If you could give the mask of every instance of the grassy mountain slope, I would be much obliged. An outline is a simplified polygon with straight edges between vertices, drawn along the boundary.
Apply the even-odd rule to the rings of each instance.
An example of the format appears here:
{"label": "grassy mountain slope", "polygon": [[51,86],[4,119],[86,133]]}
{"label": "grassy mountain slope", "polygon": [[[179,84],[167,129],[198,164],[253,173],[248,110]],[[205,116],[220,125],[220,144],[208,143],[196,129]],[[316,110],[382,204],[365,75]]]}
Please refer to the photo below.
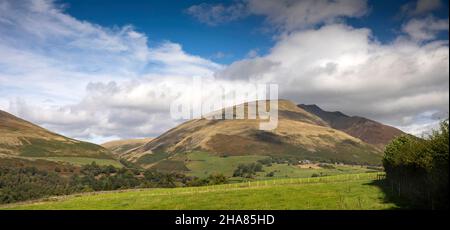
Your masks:
{"label": "grassy mountain slope", "polygon": [[[341,131],[332,128],[324,121],[317,116],[298,107],[292,102],[285,100],[279,100],[278,127],[272,131],[259,130],[260,119],[213,120],[203,119],[190,120],[170,130],[141,147],[130,152],[129,160],[146,167],[158,166],[159,162],[169,159],[173,160],[183,160],[178,154],[198,150],[224,157],[229,156],[252,155],[258,155],[307,159],[321,161],[366,164],[380,164],[381,152],[376,148],[364,142]],[[248,104],[242,104],[237,106],[246,108]],[[177,164],[185,164],[182,161]]]}
{"label": "grassy mountain slope", "polygon": [[101,146],[109,150],[116,156],[120,158],[127,158],[128,152],[133,150],[151,141],[154,138],[143,138],[141,139],[128,139],[111,141],[101,144]]}
{"label": "grassy mountain slope", "polygon": [[3,111],[0,111],[0,155],[27,157],[83,157],[107,159],[112,159],[112,156],[108,150],[98,145],[69,138],[49,131],[43,128]]}
{"label": "grassy mountain slope", "polygon": [[335,112],[331,112],[325,111],[316,105],[310,105],[300,104],[299,107],[319,117],[326,122],[330,126],[335,129],[340,130],[352,136],[360,139],[367,143],[374,145],[381,149],[393,139],[397,136],[404,134],[401,130],[380,123],[366,118],[355,116],[349,116],[337,111]]}

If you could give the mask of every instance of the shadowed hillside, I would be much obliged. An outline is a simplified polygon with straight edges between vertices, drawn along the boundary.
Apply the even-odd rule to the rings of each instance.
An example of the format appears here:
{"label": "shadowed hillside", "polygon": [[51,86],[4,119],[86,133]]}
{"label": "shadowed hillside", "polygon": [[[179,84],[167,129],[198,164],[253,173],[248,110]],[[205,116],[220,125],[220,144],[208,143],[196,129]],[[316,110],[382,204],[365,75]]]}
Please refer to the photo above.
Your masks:
{"label": "shadowed hillside", "polygon": [[381,149],[393,139],[397,136],[404,134],[401,130],[395,128],[390,126],[384,125],[380,123],[366,118],[355,116],[349,116],[338,111],[332,112],[325,111],[316,105],[310,105],[300,104],[299,107],[319,117],[326,122],[331,127],[335,129],[340,130],[352,136],[360,139],[368,143],[376,146]]}

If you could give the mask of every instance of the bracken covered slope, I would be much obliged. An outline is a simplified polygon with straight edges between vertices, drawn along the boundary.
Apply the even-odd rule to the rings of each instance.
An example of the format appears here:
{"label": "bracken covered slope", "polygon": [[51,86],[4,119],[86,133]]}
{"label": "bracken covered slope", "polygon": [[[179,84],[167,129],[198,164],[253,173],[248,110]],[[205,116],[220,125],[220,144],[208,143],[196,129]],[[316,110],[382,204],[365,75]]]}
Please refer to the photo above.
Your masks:
{"label": "bracken covered slope", "polygon": [[[243,155],[261,155],[285,157],[294,157],[298,159],[308,159],[321,161],[366,164],[380,164],[381,156],[380,150],[344,132],[332,128],[321,118],[298,107],[292,102],[285,100],[279,100],[278,127],[271,131],[258,130],[260,119],[247,119],[219,120],[197,119],[188,121],[170,130],[139,148],[132,151],[128,154],[128,159],[145,167],[150,167],[159,161],[172,158],[178,154],[193,151],[203,151],[222,156]],[[236,107],[244,106],[246,112],[247,104],[241,104]]]}
{"label": "bracken covered slope", "polygon": [[79,157],[108,158],[112,158],[110,151],[98,145],[73,139],[54,133],[6,112],[0,110],[0,155],[31,157],[58,157],[62,156]]}
{"label": "bracken covered slope", "polygon": [[129,152],[151,141],[154,138],[143,138],[141,139],[130,139],[116,140],[103,143],[101,146],[109,150],[116,156],[120,158],[126,158],[128,152]]}

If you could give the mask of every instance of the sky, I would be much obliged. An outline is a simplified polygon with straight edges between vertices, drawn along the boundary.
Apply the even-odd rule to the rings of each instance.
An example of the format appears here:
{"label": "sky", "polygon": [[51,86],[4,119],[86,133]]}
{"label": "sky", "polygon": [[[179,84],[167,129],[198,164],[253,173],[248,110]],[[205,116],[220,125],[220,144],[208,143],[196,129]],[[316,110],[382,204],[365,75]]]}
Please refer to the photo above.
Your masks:
{"label": "sky", "polygon": [[[448,117],[449,105],[449,87],[448,0],[378,1],[354,0],[278,0],[184,1],[167,0],[163,1],[49,0],[0,0],[0,108],[56,132],[75,138],[99,143],[109,140],[126,138],[155,137],[183,121],[169,117],[170,103],[194,76],[216,79],[215,83],[237,88],[252,81],[275,83],[279,85],[279,97],[292,100],[297,103],[316,104],[324,109],[362,116],[392,125],[412,134],[421,135],[437,125],[439,121]],[[202,97],[210,98],[214,91],[212,86]]]}

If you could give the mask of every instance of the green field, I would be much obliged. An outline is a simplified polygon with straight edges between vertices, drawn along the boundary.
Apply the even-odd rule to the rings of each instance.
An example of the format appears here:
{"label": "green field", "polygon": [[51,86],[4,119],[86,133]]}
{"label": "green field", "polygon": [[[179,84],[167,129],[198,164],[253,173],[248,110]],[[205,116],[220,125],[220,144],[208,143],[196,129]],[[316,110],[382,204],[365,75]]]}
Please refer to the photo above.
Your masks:
{"label": "green field", "polygon": [[151,189],[105,192],[94,194],[80,194],[63,197],[48,198],[47,201],[42,201],[31,203],[14,204],[0,207],[0,209],[94,209],[107,210],[136,209],[141,210],[148,209],[223,209],[296,209],[300,210],[311,209],[342,210],[340,209],[367,210],[389,209],[398,208],[395,204],[385,202],[384,194],[379,187],[372,184],[377,177],[377,173],[342,175],[324,177],[288,179],[279,179],[220,185],[212,186],[163,189]]}
{"label": "green field", "polygon": [[29,157],[24,159],[39,159],[51,161],[56,162],[70,163],[71,164],[80,166],[82,165],[91,164],[92,162],[96,162],[96,164],[104,166],[111,165],[115,167],[124,167],[121,163],[116,160],[112,159],[100,159],[96,158],[80,157]]}
{"label": "green field", "polygon": [[187,161],[186,166],[190,171],[186,173],[191,176],[195,176],[200,178],[209,176],[211,174],[220,173],[226,176],[231,177],[234,171],[239,164],[252,163],[267,157],[265,156],[249,155],[243,156],[235,156],[223,157],[212,155],[208,153],[200,152],[193,152],[186,155]]}
{"label": "green field", "polygon": [[[187,175],[194,176],[201,178],[209,176],[211,174],[220,173],[228,177],[232,177],[234,171],[239,164],[245,164],[257,162],[257,161],[268,157],[268,156],[255,155],[237,156],[230,156],[224,157],[202,152],[193,152],[185,154],[183,161],[184,161],[188,170]],[[333,165],[329,168],[312,169],[308,168],[301,168],[295,165],[281,164],[275,164],[275,163],[270,166],[263,165],[263,172],[258,172],[255,178],[256,179],[287,178],[300,178],[311,177],[313,174],[325,176],[344,174],[359,173],[374,172],[375,170],[367,168],[363,166],[337,165]],[[270,172],[274,172],[273,178],[265,176]],[[243,178],[232,178],[233,181],[239,181]]]}
{"label": "green field", "polygon": [[326,176],[345,174],[361,173],[376,172],[376,170],[365,168],[367,167],[361,166],[341,165],[331,166],[334,168],[322,168],[318,169],[308,168],[300,168],[296,165],[280,164],[273,164],[270,166],[264,166],[263,168],[264,172],[258,172],[255,179],[268,179],[271,177],[267,177],[267,173],[274,172],[273,178],[301,178],[312,177],[313,175]]}

